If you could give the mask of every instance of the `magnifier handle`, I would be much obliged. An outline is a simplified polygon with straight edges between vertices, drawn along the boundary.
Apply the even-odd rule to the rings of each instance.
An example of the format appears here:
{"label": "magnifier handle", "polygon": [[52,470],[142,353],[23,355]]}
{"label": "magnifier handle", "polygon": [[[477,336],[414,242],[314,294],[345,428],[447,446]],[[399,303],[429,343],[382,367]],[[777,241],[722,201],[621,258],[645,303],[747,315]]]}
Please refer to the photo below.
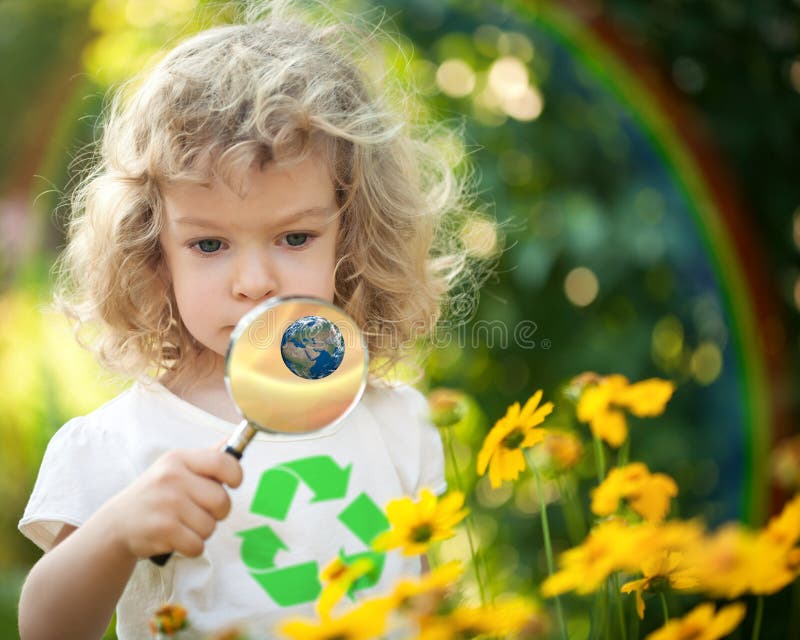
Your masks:
{"label": "magnifier handle", "polygon": [[[241,459],[244,449],[258,431],[249,421],[244,420],[230,438],[225,444],[222,450],[226,453],[231,455],[238,460]],[[151,556],[150,559],[153,563],[159,566],[164,566],[172,556],[172,552]]]}
{"label": "magnifier handle", "polygon": [[244,449],[250,442],[257,432],[257,428],[248,420],[244,420],[240,424],[238,428],[228,440],[222,450],[239,460],[241,459]]}

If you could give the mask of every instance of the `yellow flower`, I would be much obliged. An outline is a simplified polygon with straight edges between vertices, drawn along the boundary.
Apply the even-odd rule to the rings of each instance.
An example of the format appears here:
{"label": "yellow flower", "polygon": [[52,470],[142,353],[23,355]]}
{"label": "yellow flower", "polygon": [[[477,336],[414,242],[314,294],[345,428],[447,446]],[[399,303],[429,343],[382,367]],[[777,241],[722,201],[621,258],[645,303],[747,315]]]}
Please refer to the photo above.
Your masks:
{"label": "yellow flower", "polygon": [[523,629],[539,629],[544,631],[546,627],[533,602],[521,597],[515,597],[505,602],[498,602],[493,605],[474,607],[459,607],[448,613],[424,618],[420,621],[420,632],[417,640],[458,640],[483,636],[503,637],[518,633]]}
{"label": "yellow flower", "polygon": [[787,547],[791,547],[795,545],[800,538],[800,493],[791,500],[785,504],[781,513],[770,520],[766,526],[764,534],[776,544]]}
{"label": "yellow flower", "polygon": [[657,378],[652,378],[626,386],[614,397],[614,404],[627,408],[629,412],[638,417],[654,417],[660,415],[664,412],[667,403],[671,398],[675,389],[673,382]]}
{"label": "yellow flower", "polygon": [[387,619],[391,609],[391,602],[386,598],[375,598],[369,600],[365,600],[358,606],[338,617],[328,617],[320,620],[292,619],[284,622],[279,625],[278,629],[281,634],[293,640],[366,640],[381,637],[387,625]]}
{"label": "yellow flower", "polygon": [[323,618],[328,617],[332,609],[347,593],[357,580],[374,569],[374,564],[369,558],[358,558],[351,564],[345,563],[342,559],[337,557],[321,572],[320,577],[321,581],[324,585],[316,605],[318,614]]}
{"label": "yellow flower", "polygon": [[491,487],[499,487],[503,480],[514,480],[525,467],[524,448],[531,447],[545,439],[546,430],[533,428],[544,421],[553,409],[552,401],[539,406],[543,391],[539,390],[529,399],[521,411],[519,403],[515,403],[508,408],[505,416],[497,421],[486,437],[477,459],[477,474],[484,475],[488,465]]}
{"label": "yellow flower", "polygon": [[458,423],[464,416],[466,412],[466,397],[463,392],[456,390],[444,388],[434,389],[428,396],[428,400],[431,420],[438,428],[444,428],[452,426]]}
{"label": "yellow flower", "polygon": [[642,591],[655,592],[662,592],[668,589],[683,590],[696,586],[697,580],[692,571],[686,567],[682,561],[683,554],[677,551],[661,552],[643,561],[642,568],[643,579],[631,581],[621,586],[621,593],[636,592],[636,607],[639,618],[643,618],[645,609],[644,600],[642,596]]}
{"label": "yellow flower", "polygon": [[150,632],[154,635],[160,634],[173,635],[180,631],[188,626],[187,613],[185,608],[178,604],[166,604],[159,608],[149,620],[148,625]]}
{"label": "yellow flower", "polygon": [[563,552],[559,558],[560,570],[542,582],[541,592],[547,598],[572,590],[580,594],[592,593],[614,572],[620,570],[633,574],[641,570],[641,559],[672,551],[681,551],[687,545],[692,544],[701,538],[702,530],[698,523],[677,521],[659,524],[647,522],[631,525],[616,517],[600,523],[592,529],[582,544]]}
{"label": "yellow flower", "polygon": [[704,539],[691,549],[687,561],[694,566],[699,582],[699,588],[706,592],[731,599],[738,597],[747,591],[750,583],[750,565],[749,556],[753,550],[753,537],[737,524],[728,524]]}
{"label": "yellow flower", "polygon": [[566,470],[575,466],[580,459],[582,452],[582,444],[579,438],[571,433],[552,430],[548,430],[543,441],[542,446],[547,454],[556,464],[560,469]]}
{"label": "yellow flower", "polygon": [[793,581],[797,574],[796,558],[792,549],[777,544],[766,534],[757,535],[734,523],[725,526],[693,547],[686,560],[695,570],[699,583],[698,588],[716,597],[732,599],[746,593],[761,595],[774,593]]}
{"label": "yellow flower", "polygon": [[674,391],[674,384],[670,381],[654,378],[632,384],[622,375],[615,374],[600,378],[596,384],[589,383],[583,388],[578,402],[577,411],[578,419],[589,424],[594,435],[604,440],[614,447],[619,447],[627,437],[627,426],[623,408],[639,417],[651,417],[661,414]]}
{"label": "yellow flower", "polygon": [[428,615],[436,610],[463,572],[460,562],[452,561],[434,569],[430,572],[416,579],[401,579],[395,584],[394,589],[390,597],[395,603],[393,608],[405,612],[410,612],[417,616]]}
{"label": "yellow flower", "polygon": [[428,489],[421,489],[419,502],[415,502],[407,497],[393,500],[387,505],[386,514],[392,528],[378,536],[372,544],[378,552],[401,547],[404,555],[424,554],[432,542],[450,538],[456,533],[452,530],[468,513],[468,509],[463,509],[464,495],[457,491],[448,493],[440,500]]}
{"label": "yellow flower", "polygon": [[572,590],[580,594],[591,593],[601,586],[607,577],[622,567],[634,572],[638,568],[634,559],[641,546],[643,528],[631,526],[620,520],[614,519],[599,523],[588,535],[582,544],[562,553],[559,559],[560,570],[547,578],[541,585],[541,592],[547,598]]}
{"label": "yellow flower", "polygon": [[745,606],[739,602],[722,608],[715,613],[713,604],[705,603],[698,606],[682,619],[670,620],[665,626],[646,636],[645,640],[717,640],[726,636],[738,626],[745,614]]}
{"label": "yellow flower", "polygon": [[612,469],[604,481],[592,492],[592,513],[602,516],[616,513],[620,499],[625,499],[633,510],[647,520],[658,522],[663,521],[669,509],[670,499],[678,494],[678,486],[671,477],[661,473],[651,474],[643,463],[633,463],[624,467]]}
{"label": "yellow flower", "polygon": [[674,551],[684,552],[689,548],[695,546],[703,539],[704,531],[702,525],[697,521],[671,520],[659,523],[647,521],[639,525],[647,532],[647,549],[643,549],[639,556],[640,560],[645,554],[649,556]]}

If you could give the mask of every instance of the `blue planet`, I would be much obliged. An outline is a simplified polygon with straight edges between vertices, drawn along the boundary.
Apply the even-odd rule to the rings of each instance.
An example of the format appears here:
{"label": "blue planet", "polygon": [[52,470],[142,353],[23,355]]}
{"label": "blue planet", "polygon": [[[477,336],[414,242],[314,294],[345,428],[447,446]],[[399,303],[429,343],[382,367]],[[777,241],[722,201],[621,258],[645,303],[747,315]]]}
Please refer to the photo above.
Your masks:
{"label": "blue planet", "polygon": [[305,316],[292,323],[284,332],[281,343],[281,355],[286,366],[297,376],[306,379],[318,379],[326,377],[333,373],[341,364],[345,350],[344,339],[338,327],[328,319],[318,316]]}

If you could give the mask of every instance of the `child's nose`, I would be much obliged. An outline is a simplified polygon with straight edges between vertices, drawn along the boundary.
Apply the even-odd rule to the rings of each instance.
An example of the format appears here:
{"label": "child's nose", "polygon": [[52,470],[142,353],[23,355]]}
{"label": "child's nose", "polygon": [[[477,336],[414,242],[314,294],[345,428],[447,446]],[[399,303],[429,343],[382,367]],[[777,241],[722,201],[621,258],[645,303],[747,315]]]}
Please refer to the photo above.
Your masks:
{"label": "child's nose", "polygon": [[233,285],[233,293],[235,297],[256,300],[276,295],[277,281],[274,268],[264,250],[246,252],[237,259]]}

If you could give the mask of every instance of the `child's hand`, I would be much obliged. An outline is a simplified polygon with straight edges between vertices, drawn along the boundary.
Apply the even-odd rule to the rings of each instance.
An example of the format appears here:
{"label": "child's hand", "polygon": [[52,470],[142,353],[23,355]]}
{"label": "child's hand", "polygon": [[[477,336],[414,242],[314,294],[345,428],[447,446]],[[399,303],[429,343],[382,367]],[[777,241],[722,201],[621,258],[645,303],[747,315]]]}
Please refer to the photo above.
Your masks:
{"label": "child's hand", "polygon": [[205,540],[213,533],[218,521],[226,517],[230,510],[231,502],[223,483],[234,488],[240,485],[242,478],[242,467],[234,457],[218,450],[196,449],[171,451],[161,456],[142,476],[103,506],[103,517],[107,520],[109,532],[125,552],[137,558],[143,558],[174,551],[193,557],[202,554]]}

